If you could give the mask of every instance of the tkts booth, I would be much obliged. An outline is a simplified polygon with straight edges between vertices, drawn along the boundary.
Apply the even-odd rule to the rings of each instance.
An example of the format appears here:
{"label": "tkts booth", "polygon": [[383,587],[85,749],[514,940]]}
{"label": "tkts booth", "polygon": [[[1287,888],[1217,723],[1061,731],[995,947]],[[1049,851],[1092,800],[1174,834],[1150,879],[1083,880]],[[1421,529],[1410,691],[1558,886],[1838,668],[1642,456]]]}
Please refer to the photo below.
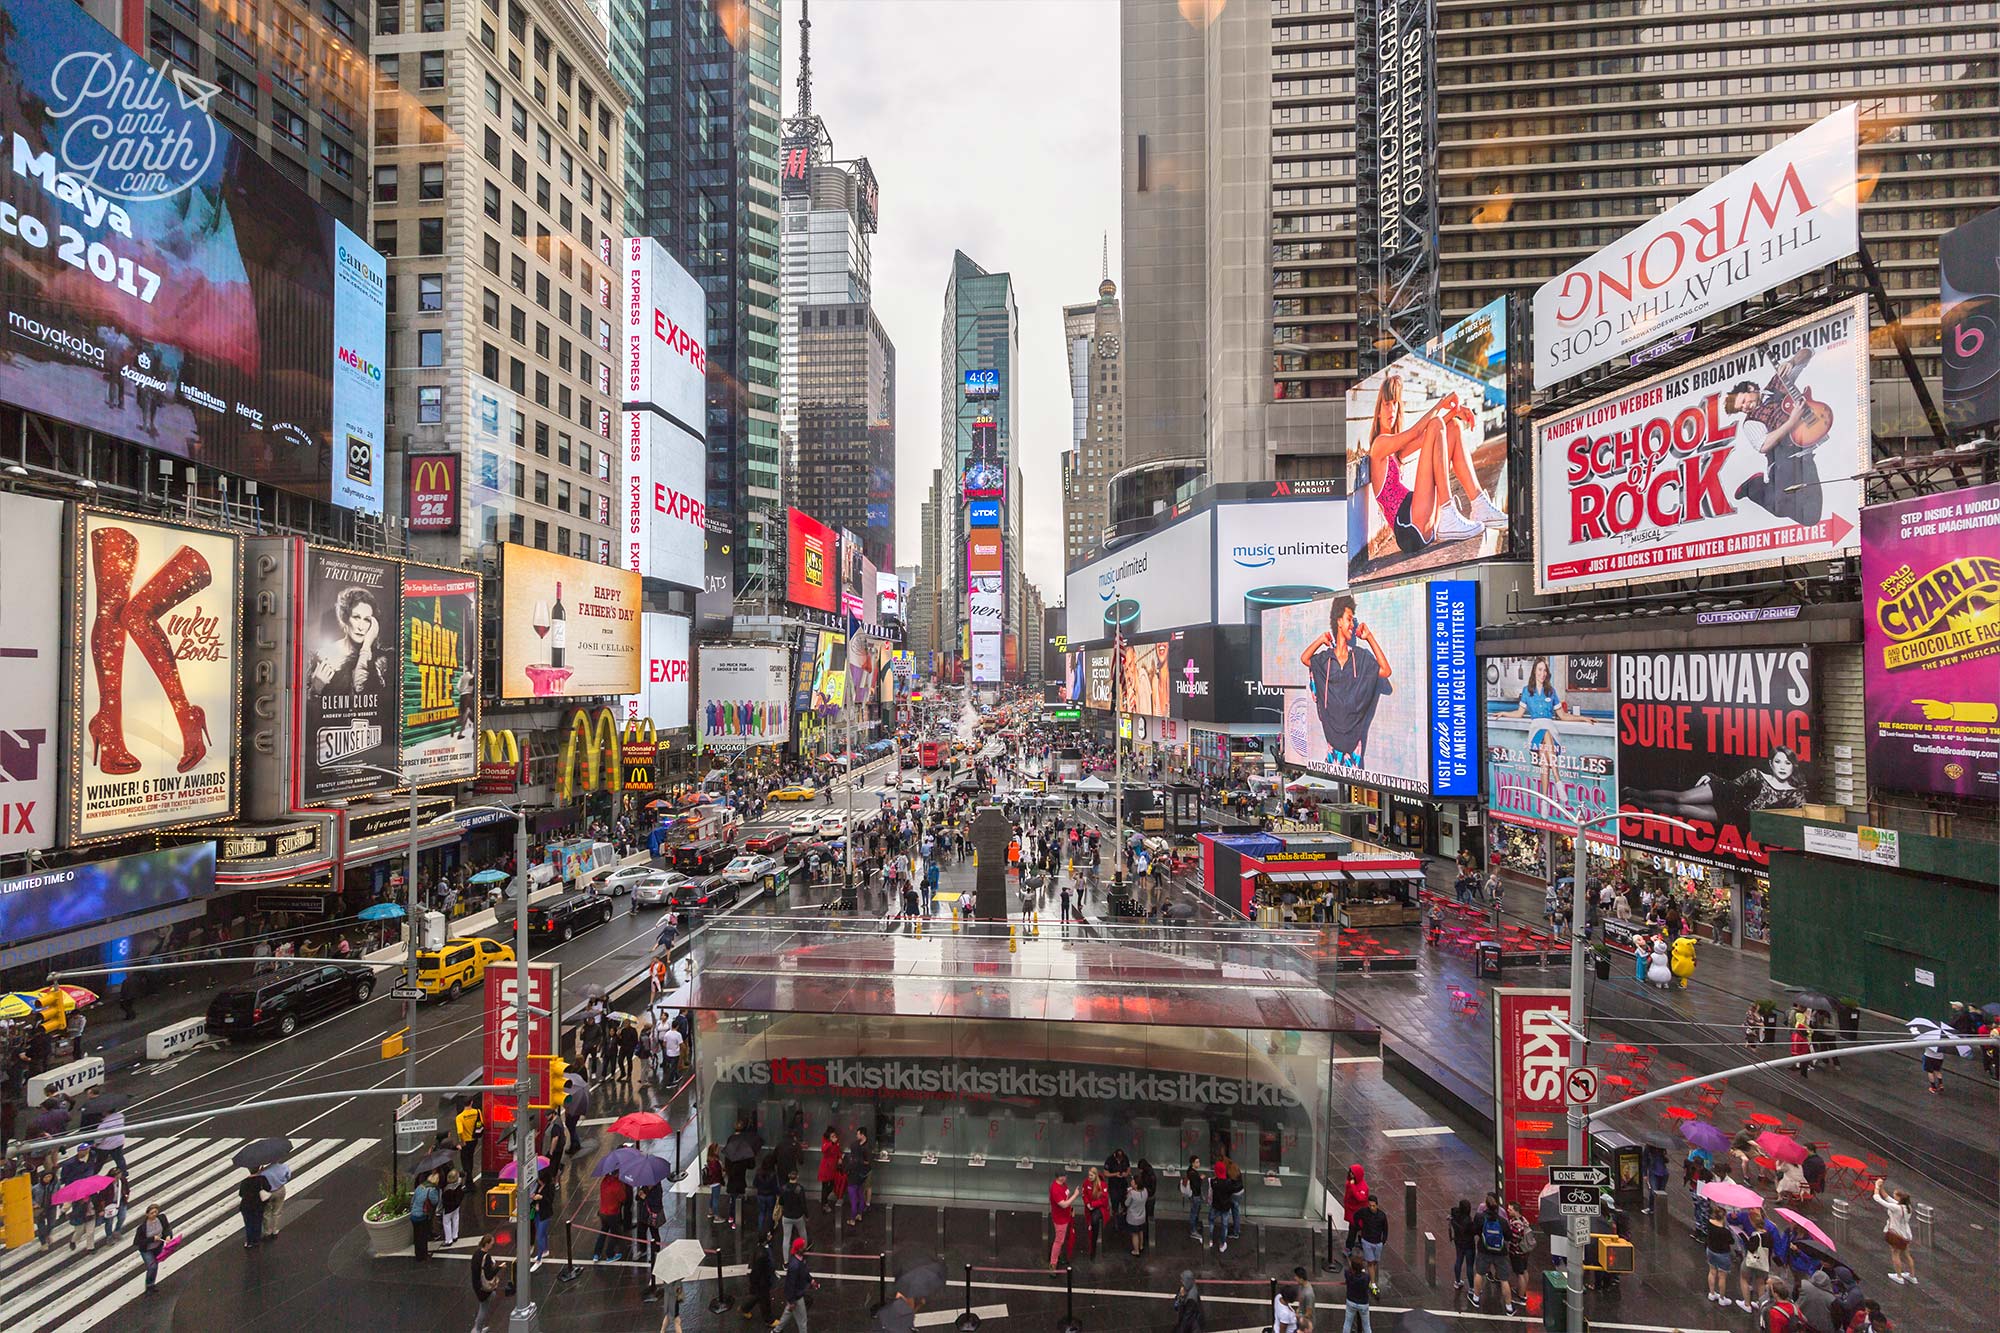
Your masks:
{"label": "tkts booth", "polygon": [[1421,858],[1337,835],[1200,834],[1203,892],[1224,909],[1251,918],[1268,908],[1280,922],[1336,922],[1342,926],[1368,928],[1419,923],[1421,911],[1417,895],[1424,882]]}

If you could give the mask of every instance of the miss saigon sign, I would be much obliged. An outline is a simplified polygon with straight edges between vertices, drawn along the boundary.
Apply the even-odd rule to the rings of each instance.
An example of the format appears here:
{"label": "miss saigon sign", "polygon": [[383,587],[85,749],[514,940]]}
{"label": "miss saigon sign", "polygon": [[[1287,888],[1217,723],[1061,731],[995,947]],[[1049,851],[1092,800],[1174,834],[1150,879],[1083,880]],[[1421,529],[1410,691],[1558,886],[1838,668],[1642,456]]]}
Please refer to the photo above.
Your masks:
{"label": "miss saigon sign", "polygon": [[1534,387],[1542,390],[1593,366],[1640,349],[1671,332],[1858,251],[1857,108],[1850,104],[1782,143],[1538,288],[1534,300]]}

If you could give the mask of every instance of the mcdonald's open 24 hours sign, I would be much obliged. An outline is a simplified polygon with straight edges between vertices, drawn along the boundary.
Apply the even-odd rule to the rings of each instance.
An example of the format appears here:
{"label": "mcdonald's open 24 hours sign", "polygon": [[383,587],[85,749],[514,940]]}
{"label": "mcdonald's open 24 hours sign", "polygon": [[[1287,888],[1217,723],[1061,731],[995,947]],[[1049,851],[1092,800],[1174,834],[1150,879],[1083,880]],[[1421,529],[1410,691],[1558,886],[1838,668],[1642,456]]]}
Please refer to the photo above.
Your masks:
{"label": "mcdonald's open 24 hours sign", "polygon": [[458,496],[459,458],[456,454],[413,455],[407,458],[408,527],[411,532],[439,534],[456,534],[460,528]]}

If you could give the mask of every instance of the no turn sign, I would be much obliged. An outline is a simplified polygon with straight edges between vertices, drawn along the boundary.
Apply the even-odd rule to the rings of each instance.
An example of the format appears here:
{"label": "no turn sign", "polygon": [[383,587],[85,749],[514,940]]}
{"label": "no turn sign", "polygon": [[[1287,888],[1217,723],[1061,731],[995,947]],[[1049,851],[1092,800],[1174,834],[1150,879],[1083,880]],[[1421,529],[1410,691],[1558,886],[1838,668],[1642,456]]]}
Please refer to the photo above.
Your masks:
{"label": "no turn sign", "polygon": [[1566,1075],[1564,1089],[1566,1102],[1571,1105],[1591,1105],[1597,1101],[1599,1093],[1599,1071],[1596,1067],[1585,1066],[1569,1070]]}

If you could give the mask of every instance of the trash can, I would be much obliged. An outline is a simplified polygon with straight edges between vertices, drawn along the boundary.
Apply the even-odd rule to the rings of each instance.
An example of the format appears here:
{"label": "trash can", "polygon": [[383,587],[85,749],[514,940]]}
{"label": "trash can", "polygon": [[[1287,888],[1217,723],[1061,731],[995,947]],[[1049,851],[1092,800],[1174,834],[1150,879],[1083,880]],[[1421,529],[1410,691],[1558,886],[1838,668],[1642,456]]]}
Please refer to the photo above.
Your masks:
{"label": "trash can", "polygon": [[1566,1272],[1557,1268],[1542,1271],[1543,1328],[1546,1333],[1567,1333],[1568,1285]]}
{"label": "trash can", "polygon": [[1502,946],[1496,942],[1481,942],[1475,945],[1475,953],[1476,975],[1481,978],[1499,978],[1502,973]]}

